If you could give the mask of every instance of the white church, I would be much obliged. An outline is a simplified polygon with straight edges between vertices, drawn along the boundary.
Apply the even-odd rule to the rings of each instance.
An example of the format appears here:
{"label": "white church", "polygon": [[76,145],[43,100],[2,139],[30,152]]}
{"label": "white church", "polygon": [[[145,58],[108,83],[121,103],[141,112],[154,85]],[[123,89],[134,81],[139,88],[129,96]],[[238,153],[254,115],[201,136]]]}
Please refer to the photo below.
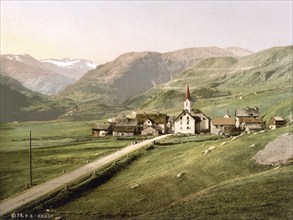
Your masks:
{"label": "white church", "polygon": [[175,118],[174,123],[174,133],[177,134],[195,134],[206,133],[210,132],[210,118],[208,117],[202,112],[198,109],[193,109],[192,106],[192,100],[190,95],[189,86],[187,85],[185,98],[184,101],[183,111]]}

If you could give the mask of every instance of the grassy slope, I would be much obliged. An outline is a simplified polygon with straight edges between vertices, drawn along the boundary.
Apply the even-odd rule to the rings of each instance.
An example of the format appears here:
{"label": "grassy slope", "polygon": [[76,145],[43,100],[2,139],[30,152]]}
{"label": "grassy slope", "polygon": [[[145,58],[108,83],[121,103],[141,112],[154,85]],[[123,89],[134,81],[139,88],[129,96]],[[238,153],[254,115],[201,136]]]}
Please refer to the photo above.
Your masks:
{"label": "grassy slope", "polygon": [[[242,93],[244,97],[253,95],[256,93],[266,93],[267,96],[275,97],[276,101],[286,97],[275,96],[275,92],[280,93],[279,91],[292,92],[292,46],[286,47],[277,47],[266,50],[244,57],[236,59],[231,57],[209,58],[196,65],[185,70],[174,79],[163,85],[154,88],[142,94],[128,100],[124,103],[133,109],[139,107],[143,110],[156,109],[167,109],[176,108],[178,103],[182,102],[186,85],[189,84],[192,93],[192,97],[200,100],[204,100],[207,106],[216,96],[220,96],[219,100],[227,98],[227,103],[231,102],[230,97],[239,97]],[[245,98],[242,104],[246,105]],[[255,105],[259,105],[257,101]],[[167,103],[165,100],[169,100]]]}
{"label": "grassy slope", "polygon": [[129,141],[116,141],[109,137],[101,138],[97,139],[90,136],[91,132],[90,128],[94,122],[73,122],[52,121],[50,122],[45,122],[7,123],[1,124],[0,131],[1,136],[0,161],[0,199],[6,198],[24,190],[25,184],[29,182],[29,129],[32,129],[33,165],[33,183],[38,184],[63,174],[63,170],[68,171],[72,170],[86,164],[88,161],[92,161],[129,144]]}
{"label": "grassy slope", "polygon": [[[218,97],[205,99],[201,97],[193,102],[193,107],[201,109],[205,113],[210,117],[223,116],[226,112],[228,108],[230,114],[234,115],[234,110],[237,108],[242,108],[248,106],[252,107],[255,106],[259,107],[262,116],[267,116],[264,118],[268,121],[273,116],[279,115],[289,120],[292,110],[293,101],[291,97],[292,95],[292,91],[290,88],[284,89],[271,90],[243,95],[241,100],[239,95],[232,95],[224,97]],[[172,115],[178,115],[178,113],[182,111],[182,107],[183,103],[182,96],[184,99],[184,93],[175,93],[171,95],[166,95],[173,92],[169,91],[167,92],[162,92],[160,95],[154,92],[149,96],[154,96],[158,95],[157,99],[153,99],[145,104],[141,106],[140,112],[145,112],[151,111],[155,112],[159,111],[161,112],[165,112]],[[192,93],[192,97],[196,97],[196,93]],[[162,100],[170,100],[170,102],[166,102]]]}
{"label": "grassy slope", "polygon": [[[213,216],[217,219],[238,218],[250,218],[255,219],[259,217],[282,219],[289,218],[293,214],[289,204],[292,200],[292,165],[285,166],[275,170],[271,167],[256,165],[253,160],[253,156],[267,144],[279,135],[293,129],[290,127],[255,135],[251,133],[233,141],[229,139],[223,140],[207,140],[203,142],[198,142],[198,136],[183,139],[176,137],[171,138],[161,145],[157,146],[153,151],[146,151],[143,157],[129,166],[125,171],[114,177],[105,184],[87,192],[81,197],[57,209],[57,214],[72,219],[91,219],[99,217],[117,218],[128,217],[147,219],[165,219],[184,218],[193,219],[198,218],[206,219]],[[212,146],[217,148],[204,156],[203,151]],[[181,172],[187,172],[180,179],[175,176]],[[131,189],[130,185],[140,184],[138,188]],[[253,143],[255,147],[250,147]]]}

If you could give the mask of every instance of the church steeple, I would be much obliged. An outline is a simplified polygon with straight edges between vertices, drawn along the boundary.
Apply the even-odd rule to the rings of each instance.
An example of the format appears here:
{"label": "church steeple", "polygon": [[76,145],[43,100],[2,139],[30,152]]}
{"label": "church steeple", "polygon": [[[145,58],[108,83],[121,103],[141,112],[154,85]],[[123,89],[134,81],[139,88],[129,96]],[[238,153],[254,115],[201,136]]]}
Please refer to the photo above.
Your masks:
{"label": "church steeple", "polygon": [[187,112],[191,112],[192,107],[192,103],[189,89],[189,86],[187,85],[185,98],[184,101],[184,110],[189,111]]}
{"label": "church steeple", "polygon": [[189,89],[189,85],[187,85],[186,91],[185,102],[187,98],[190,102],[191,100],[191,98]]}

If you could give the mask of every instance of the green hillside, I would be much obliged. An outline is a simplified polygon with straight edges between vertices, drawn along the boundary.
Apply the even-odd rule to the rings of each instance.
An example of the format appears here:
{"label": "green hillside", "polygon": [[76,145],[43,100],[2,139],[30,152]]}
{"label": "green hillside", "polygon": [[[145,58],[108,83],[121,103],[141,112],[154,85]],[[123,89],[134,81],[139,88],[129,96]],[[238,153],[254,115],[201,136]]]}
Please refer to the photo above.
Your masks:
{"label": "green hillside", "polygon": [[[207,105],[217,97],[228,99],[232,99],[239,98],[241,95],[245,97],[255,96],[257,98],[259,94],[264,93],[268,96],[275,96],[275,93],[285,92],[283,98],[289,97],[285,94],[292,89],[292,46],[280,47],[270,49],[244,57],[239,58],[227,57],[209,58],[183,71],[175,78],[164,85],[155,87],[140,95],[138,95],[126,101],[125,104],[131,108],[150,109],[177,108],[178,103],[181,103],[180,98],[184,98],[183,94],[187,84],[191,87],[192,97],[203,102]],[[169,104],[162,102],[162,97],[167,98]],[[275,100],[279,102],[281,97],[277,95]],[[262,105],[256,101],[255,105]],[[242,104],[247,104],[243,100]]]}
{"label": "green hillside", "polygon": [[72,109],[75,105],[72,100],[66,99],[60,99],[57,97],[50,97],[30,90],[23,87],[20,82],[10,77],[0,74],[1,106],[0,122],[19,121],[30,121],[49,120],[56,119],[62,114],[68,110]]}
{"label": "green hillside", "polygon": [[[292,189],[292,165],[282,166],[277,169],[273,167],[257,165],[253,159],[254,155],[268,143],[281,134],[292,130],[292,126],[259,134],[247,134],[234,140],[230,139],[215,139],[219,137],[208,136],[172,137],[155,145],[153,150],[139,152],[141,156],[131,164],[123,169],[119,174],[100,186],[95,186],[61,207],[50,207],[55,216],[61,216],[67,219],[91,219],[104,218],[115,219],[119,218],[132,219],[290,219],[293,215],[292,205],[293,200]],[[216,147],[207,154],[203,152],[213,146]],[[178,173],[182,173],[179,179]]]}

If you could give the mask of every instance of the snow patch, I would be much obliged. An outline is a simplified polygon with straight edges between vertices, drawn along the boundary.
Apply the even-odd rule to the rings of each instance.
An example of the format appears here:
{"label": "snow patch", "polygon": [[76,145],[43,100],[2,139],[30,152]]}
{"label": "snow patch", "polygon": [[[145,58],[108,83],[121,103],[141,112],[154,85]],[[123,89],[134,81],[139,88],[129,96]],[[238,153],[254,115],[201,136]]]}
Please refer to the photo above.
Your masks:
{"label": "snow patch", "polygon": [[40,62],[45,63],[50,63],[60,67],[68,67],[80,62],[80,60],[63,61],[61,60],[43,60]]}
{"label": "snow patch", "polygon": [[86,65],[92,69],[95,69],[98,65],[99,64],[90,63],[86,63]]}

